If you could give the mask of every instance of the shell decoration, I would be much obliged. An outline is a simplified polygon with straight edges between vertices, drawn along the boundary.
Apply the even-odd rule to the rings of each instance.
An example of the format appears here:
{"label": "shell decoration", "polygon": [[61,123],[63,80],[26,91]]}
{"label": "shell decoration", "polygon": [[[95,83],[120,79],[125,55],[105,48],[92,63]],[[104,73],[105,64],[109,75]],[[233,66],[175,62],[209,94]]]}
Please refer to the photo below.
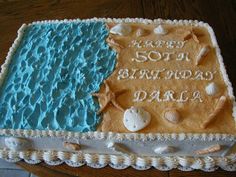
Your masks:
{"label": "shell decoration", "polygon": [[125,24],[121,23],[123,24],[118,24],[114,26],[110,29],[110,33],[113,34],[122,36],[126,36],[130,34],[132,30],[130,26],[130,25]]}
{"label": "shell decoration", "polygon": [[205,129],[206,128],[211,124],[209,123],[212,123],[215,119],[218,114],[222,111],[227,101],[226,95],[225,97],[224,95],[219,98],[217,103],[213,111],[208,117],[208,118],[201,126],[201,128]]}
{"label": "shell decoration", "polygon": [[136,32],[136,37],[142,37],[147,35],[148,34],[147,30],[140,28],[138,28]]}
{"label": "shell decoration", "polygon": [[208,84],[205,88],[205,90],[207,94],[208,95],[212,96],[217,94],[219,92],[219,88],[217,84],[214,82],[212,82]]}
{"label": "shell decoration", "polygon": [[107,144],[107,148],[115,152],[117,152],[123,154],[127,154],[131,153],[119,144],[114,142],[108,142]]}
{"label": "shell decoration", "polygon": [[138,131],[144,128],[150,123],[151,117],[149,113],[142,108],[134,107],[130,107],[132,108],[127,109],[124,113],[123,123],[124,125],[129,131],[134,132]]}
{"label": "shell decoration", "polygon": [[202,60],[206,57],[210,50],[210,46],[208,45],[203,45],[200,50],[196,58],[196,60],[195,64],[198,65],[202,62]]}
{"label": "shell decoration", "polygon": [[198,155],[202,155],[216,152],[220,151],[222,149],[221,146],[222,145],[217,144],[216,145],[210,146],[210,147],[195,151],[194,153]]}
{"label": "shell decoration", "polygon": [[31,148],[31,144],[30,143],[27,139],[14,137],[9,137],[5,138],[5,146],[11,150],[16,151],[22,150],[26,150]]}
{"label": "shell decoration", "polygon": [[158,154],[163,154],[172,153],[176,152],[176,148],[172,146],[159,146],[161,147],[156,147],[154,150],[155,153]]}
{"label": "shell decoration", "polygon": [[169,31],[162,26],[163,25],[159,25],[154,29],[154,33],[160,35],[166,35],[168,32]]}
{"label": "shell decoration", "polygon": [[70,150],[77,151],[81,149],[80,145],[76,143],[66,142],[64,142],[63,145],[67,150]]}
{"label": "shell decoration", "polygon": [[170,109],[166,109],[163,113],[163,118],[170,122],[170,123],[177,124],[180,122],[180,115],[179,113],[176,109],[172,108],[168,108]]}

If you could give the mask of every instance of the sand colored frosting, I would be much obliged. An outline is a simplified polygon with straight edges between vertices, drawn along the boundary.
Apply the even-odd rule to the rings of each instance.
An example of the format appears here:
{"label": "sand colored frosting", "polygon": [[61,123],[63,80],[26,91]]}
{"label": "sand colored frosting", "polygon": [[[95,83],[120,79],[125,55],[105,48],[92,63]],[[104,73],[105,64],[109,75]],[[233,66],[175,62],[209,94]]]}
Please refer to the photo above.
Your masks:
{"label": "sand colored frosting", "polygon": [[[232,116],[232,110],[233,104],[228,95],[227,88],[222,76],[219,63],[207,29],[200,27],[194,27],[194,32],[199,35],[199,43],[195,41],[191,38],[187,40],[183,48],[175,48],[169,49],[165,47],[160,48],[145,47],[141,48],[129,47],[132,40],[140,40],[145,41],[149,40],[154,41],[160,40],[169,41],[183,41],[186,33],[193,28],[189,26],[163,25],[164,28],[168,30],[168,34],[164,35],[156,35],[152,30],[157,26],[153,25],[137,24],[131,24],[132,30],[128,36],[122,36],[110,34],[110,38],[122,47],[117,49],[117,45],[109,44],[118,52],[116,69],[107,79],[114,91],[118,91],[123,89],[127,89],[127,92],[119,96],[117,100],[123,108],[130,108],[131,106],[142,107],[151,114],[152,119],[149,125],[144,129],[138,132],[143,133],[157,132],[164,133],[184,133],[182,132],[201,133],[236,133],[234,120]],[[198,70],[215,72],[213,80],[172,79],[148,79],[117,79],[119,72],[122,68],[133,69],[131,68],[154,70],[160,69],[173,70],[190,70],[193,72]],[[150,103],[146,100],[139,102],[134,102],[134,93],[138,90],[144,90],[150,94],[154,90],[159,90],[163,91],[170,90],[174,90],[177,95],[184,90],[188,91],[191,93],[196,90],[200,91],[202,100],[202,102],[198,101],[176,102],[171,101],[161,102],[154,101]],[[135,51],[180,52],[188,52],[190,61],[177,61],[173,59],[169,61],[163,61],[163,60],[155,62],[151,61],[140,63],[132,61],[135,56]],[[123,126],[123,112],[111,106],[103,114],[103,120],[99,128],[100,131],[125,132],[130,132]],[[213,111],[218,100],[223,95],[227,96],[227,101],[223,111],[222,111],[217,115],[215,120],[205,130],[200,127],[209,116],[209,114]],[[181,121],[177,124],[172,124],[162,118],[162,113],[167,108],[176,108],[181,115]],[[195,65],[195,60],[200,50],[203,45],[208,45],[212,48],[198,66]],[[205,88],[212,80],[219,86],[219,94],[212,96],[206,95]],[[145,35],[137,37],[136,33],[140,28],[145,30]],[[104,100],[99,99],[100,106],[104,104]],[[104,86],[101,86],[100,92],[104,93]],[[117,24],[110,23],[108,26],[110,28]]]}

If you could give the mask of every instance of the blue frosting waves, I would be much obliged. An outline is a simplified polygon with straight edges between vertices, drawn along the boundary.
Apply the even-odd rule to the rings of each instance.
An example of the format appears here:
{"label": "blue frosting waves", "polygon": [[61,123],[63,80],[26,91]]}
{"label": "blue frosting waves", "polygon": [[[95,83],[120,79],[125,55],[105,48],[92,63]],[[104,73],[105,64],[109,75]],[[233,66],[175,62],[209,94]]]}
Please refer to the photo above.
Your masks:
{"label": "blue frosting waves", "polygon": [[83,132],[96,130],[96,127],[100,121],[100,117],[95,113],[99,108],[98,102],[90,94],[96,92],[100,89],[100,86],[107,77],[113,72],[116,62],[116,53],[107,45],[106,40],[109,32],[103,22],[74,22],[72,23],[36,24],[32,25],[27,28],[20,44],[14,55],[5,80],[0,89],[0,127],[18,129],[62,130]]}

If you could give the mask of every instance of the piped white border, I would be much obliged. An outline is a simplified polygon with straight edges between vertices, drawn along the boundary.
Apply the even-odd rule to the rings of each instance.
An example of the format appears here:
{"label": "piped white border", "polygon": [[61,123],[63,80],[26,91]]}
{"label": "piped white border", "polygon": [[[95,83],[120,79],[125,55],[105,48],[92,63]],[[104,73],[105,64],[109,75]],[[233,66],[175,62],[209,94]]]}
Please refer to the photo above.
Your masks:
{"label": "piped white border", "polygon": [[165,171],[175,168],[185,171],[190,171],[196,169],[200,169],[206,171],[213,171],[220,167],[221,168],[228,171],[236,171],[236,154],[225,157],[209,157],[211,156],[203,157],[196,157],[174,156],[176,157],[162,156],[161,157],[155,156],[145,157],[130,155],[118,155],[96,154],[84,153],[82,152],[72,153],[60,151],[12,151],[0,149],[0,158],[4,159],[10,162],[17,162],[23,159],[28,163],[32,164],[36,164],[44,161],[50,165],[59,165],[65,163],[72,167],[79,167],[86,164],[87,165],[94,168],[102,168],[108,165],[116,169],[124,169],[130,166],[136,169],[141,170],[146,170],[152,167],[156,168],[156,169]]}
{"label": "piped white border", "polygon": [[[213,30],[208,24],[201,21],[193,20],[170,20],[156,19],[154,20],[139,18],[93,18],[90,19],[75,19],[67,20],[69,19],[61,20],[51,20],[39,21],[33,22],[27,25],[24,23],[18,31],[18,35],[12,46],[9,51],[5,61],[1,68],[0,79],[0,85],[1,85],[6,75],[8,66],[16,49],[20,43],[22,37],[25,29],[29,26],[36,24],[53,23],[59,23],[84,22],[88,22],[99,21],[103,22],[126,23],[133,23],[156,24],[162,24],[181,25],[185,26],[187,25],[205,27],[208,31],[211,37],[211,40],[216,50],[216,54],[220,65],[220,69],[224,80],[227,86],[229,98],[233,101],[233,116],[236,122],[236,105],[235,98],[233,94],[233,89],[226,72],[225,68],[218,44]],[[38,130],[24,130],[4,129],[0,129],[0,135],[7,136],[23,136],[27,137],[31,136],[35,137],[40,136],[56,136],[60,133],[60,136],[72,137],[76,137],[78,136],[82,138],[88,137],[98,139],[104,137],[114,139],[142,140],[144,141],[150,139],[158,140],[165,139],[176,139],[180,140],[185,138],[194,140],[197,139],[204,140],[219,139],[223,139],[235,141],[236,135],[223,134],[211,133],[210,134],[204,133],[199,134],[193,133],[175,133],[171,134],[161,133],[150,133],[146,134],[134,133],[116,133],[108,132],[110,133],[94,132],[81,133],[64,131]]]}
{"label": "piped white border", "polygon": [[15,129],[17,130],[11,129],[0,129],[0,136],[5,136],[24,137],[28,138],[31,137],[35,138],[40,137],[61,137],[69,139],[72,138],[76,138],[86,140],[109,140],[122,141],[126,140],[135,141],[141,140],[142,141],[159,141],[176,140],[180,141],[187,140],[195,141],[193,140],[208,141],[218,141],[222,140],[231,141],[233,142],[236,141],[236,135],[227,134],[213,133],[123,133],[105,132],[101,132],[97,131],[93,132],[83,132],[85,133],[77,132],[63,131],[41,130],[29,130]]}

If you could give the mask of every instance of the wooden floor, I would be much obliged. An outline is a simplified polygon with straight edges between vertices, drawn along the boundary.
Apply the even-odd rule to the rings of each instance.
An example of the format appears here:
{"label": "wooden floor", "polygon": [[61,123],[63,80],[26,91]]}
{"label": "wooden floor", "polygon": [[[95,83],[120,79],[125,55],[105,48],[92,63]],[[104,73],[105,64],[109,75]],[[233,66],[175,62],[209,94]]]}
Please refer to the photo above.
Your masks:
{"label": "wooden floor", "polygon": [[[222,53],[229,77],[233,84],[234,88],[236,88],[236,7],[236,0],[149,0],[79,0],[75,1],[45,0],[36,1],[24,0],[19,1],[9,0],[0,0],[0,64],[3,62],[8,50],[16,36],[16,32],[22,23],[28,23],[36,20],[57,19],[64,19],[100,17],[138,17],[154,19],[156,18],[173,19],[193,19],[202,20],[209,23],[214,28]],[[155,169],[151,169],[146,171],[138,171],[131,168],[123,170],[115,170],[109,167],[101,169],[93,169],[85,166],[80,168],[72,168],[65,165],[55,166],[49,166],[43,163],[39,165],[29,165],[23,162],[18,163],[18,165],[27,170],[39,176],[48,177],[65,177],[72,176],[95,177],[106,177],[111,176],[116,177],[131,176],[136,177],[143,176],[174,177],[190,177],[188,176],[199,177],[211,176],[218,177],[231,177],[236,176],[236,172],[227,172],[219,170],[212,173],[207,173],[199,171],[189,172],[183,172],[178,170],[174,170],[167,172],[162,172]]]}
{"label": "wooden floor", "polygon": [[13,163],[8,162],[2,159],[0,159],[0,177],[8,177],[6,176],[13,177],[37,177],[31,173],[27,171],[26,171],[19,166]]}

